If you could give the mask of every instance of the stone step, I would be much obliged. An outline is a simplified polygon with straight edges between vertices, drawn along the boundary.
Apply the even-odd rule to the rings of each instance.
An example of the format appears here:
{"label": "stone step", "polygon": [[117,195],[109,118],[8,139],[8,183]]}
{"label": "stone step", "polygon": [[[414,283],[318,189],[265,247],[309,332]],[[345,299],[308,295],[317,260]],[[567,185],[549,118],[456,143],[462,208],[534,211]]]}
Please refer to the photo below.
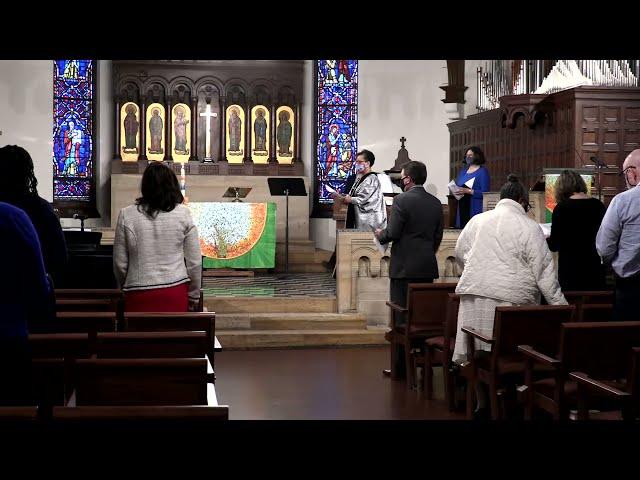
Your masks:
{"label": "stone step", "polygon": [[204,305],[208,311],[218,314],[235,313],[333,313],[337,311],[337,302],[335,297],[236,297],[204,296]]}
{"label": "stone step", "polygon": [[[326,273],[327,271],[324,266],[320,264],[312,263],[307,263],[295,264],[289,263],[289,273]],[[277,265],[274,270],[278,273],[282,273],[285,271],[285,267],[284,262]]]}
{"label": "stone step", "polygon": [[335,313],[248,313],[244,314],[216,314],[216,330],[315,330],[327,330],[366,329],[366,316],[356,313],[339,314]]}
{"label": "stone step", "polygon": [[216,335],[222,345],[223,351],[248,349],[336,346],[381,345],[388,345],[384,338],[384,334],[389,329],[380,327],[371,327],[366,329],[337,330],[333,329],[321,330],[255,330],[216,330]]}

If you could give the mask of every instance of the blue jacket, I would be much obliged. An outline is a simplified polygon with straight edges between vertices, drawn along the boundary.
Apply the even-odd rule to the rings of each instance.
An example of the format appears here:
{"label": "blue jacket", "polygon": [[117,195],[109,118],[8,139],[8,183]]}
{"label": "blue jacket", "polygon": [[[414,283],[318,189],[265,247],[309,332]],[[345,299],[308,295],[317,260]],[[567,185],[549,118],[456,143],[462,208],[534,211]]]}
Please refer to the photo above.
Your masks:
{"label": "blue jacket", "polygon": [[0,202],[0,263],[2,270],[0,277],[0,339],[9,339],[26,338],[29,331],[29,324],[45,322],[53,315],[53,297],[50,283],[46,274],[38,236],[31,221],[24,211],[6,203]]}
{"label": "blue jacket", "polygon": [[[467,173],[469,166],[461,170],[456,180],[456,184],[461,187],[471,178],[475,178],[472,189],[474,193],[471,197],[470,214],[470,218],[482,212],[483,204],[483,193],[489,191],[490,187],[490,178],[489,173],[486,167],[482,166],[477,170],[470,174]],[[456,219],[456,227],[460,228],[460,213],[458,208]]]}

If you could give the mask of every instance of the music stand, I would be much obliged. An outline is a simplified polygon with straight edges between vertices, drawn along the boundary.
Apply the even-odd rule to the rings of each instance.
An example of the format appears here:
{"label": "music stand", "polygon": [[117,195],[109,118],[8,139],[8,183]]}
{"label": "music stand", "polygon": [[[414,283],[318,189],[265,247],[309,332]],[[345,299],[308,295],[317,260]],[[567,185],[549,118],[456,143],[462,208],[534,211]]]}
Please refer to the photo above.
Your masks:
{"label": "music stand", "polygon": [[294,178],[271,177],[267,179],[271,196],[286,196],[286,202],[285,235],[285,273],[288,273],[288,255],[289,233],[288,223],[289,213],[289,196],[307,196],[307,194],[303,179],[294,177]]}
{"label": "music stand", "polygon": [[242,202],[241,198],[246,198],[248,194],[253,188],[237,187],[229,187],[224,194],[222,198],[234,198],[233,202]]}

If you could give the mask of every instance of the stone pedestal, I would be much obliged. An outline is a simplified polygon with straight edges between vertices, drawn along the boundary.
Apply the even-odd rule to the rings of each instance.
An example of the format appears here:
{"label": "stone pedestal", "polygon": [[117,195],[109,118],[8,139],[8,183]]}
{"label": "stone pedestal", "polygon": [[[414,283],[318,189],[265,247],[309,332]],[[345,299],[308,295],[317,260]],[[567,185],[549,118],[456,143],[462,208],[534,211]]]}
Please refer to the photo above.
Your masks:
{"label": "stone pedestal", "polygon": [[[336,285],[338,313],[357,312],[366,315],[368,326],[388,326],[389,312],[385,302],[389,300],[389,283],[390,247],[384,255],[375,246],[371,232],[342,229],[337,231],[337,254]],[[446,229],[443,236],[443,240],[437,253],[440,281],[455,281],[461,274],[461,270],[455,263],[455,246],[460,230]]]}

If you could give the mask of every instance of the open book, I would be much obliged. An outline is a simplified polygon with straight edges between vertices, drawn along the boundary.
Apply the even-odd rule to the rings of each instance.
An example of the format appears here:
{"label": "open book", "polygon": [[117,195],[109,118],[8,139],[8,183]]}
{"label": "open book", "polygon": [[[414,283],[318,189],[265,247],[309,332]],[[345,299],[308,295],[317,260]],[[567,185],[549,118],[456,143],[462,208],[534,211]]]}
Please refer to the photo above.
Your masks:
{"label": "open book", "polygon": [[460,187],[453,180],[448,184],[448,188],[451,193],[456,199],[456,200],[460,200],[464,195],[461,191]]}

